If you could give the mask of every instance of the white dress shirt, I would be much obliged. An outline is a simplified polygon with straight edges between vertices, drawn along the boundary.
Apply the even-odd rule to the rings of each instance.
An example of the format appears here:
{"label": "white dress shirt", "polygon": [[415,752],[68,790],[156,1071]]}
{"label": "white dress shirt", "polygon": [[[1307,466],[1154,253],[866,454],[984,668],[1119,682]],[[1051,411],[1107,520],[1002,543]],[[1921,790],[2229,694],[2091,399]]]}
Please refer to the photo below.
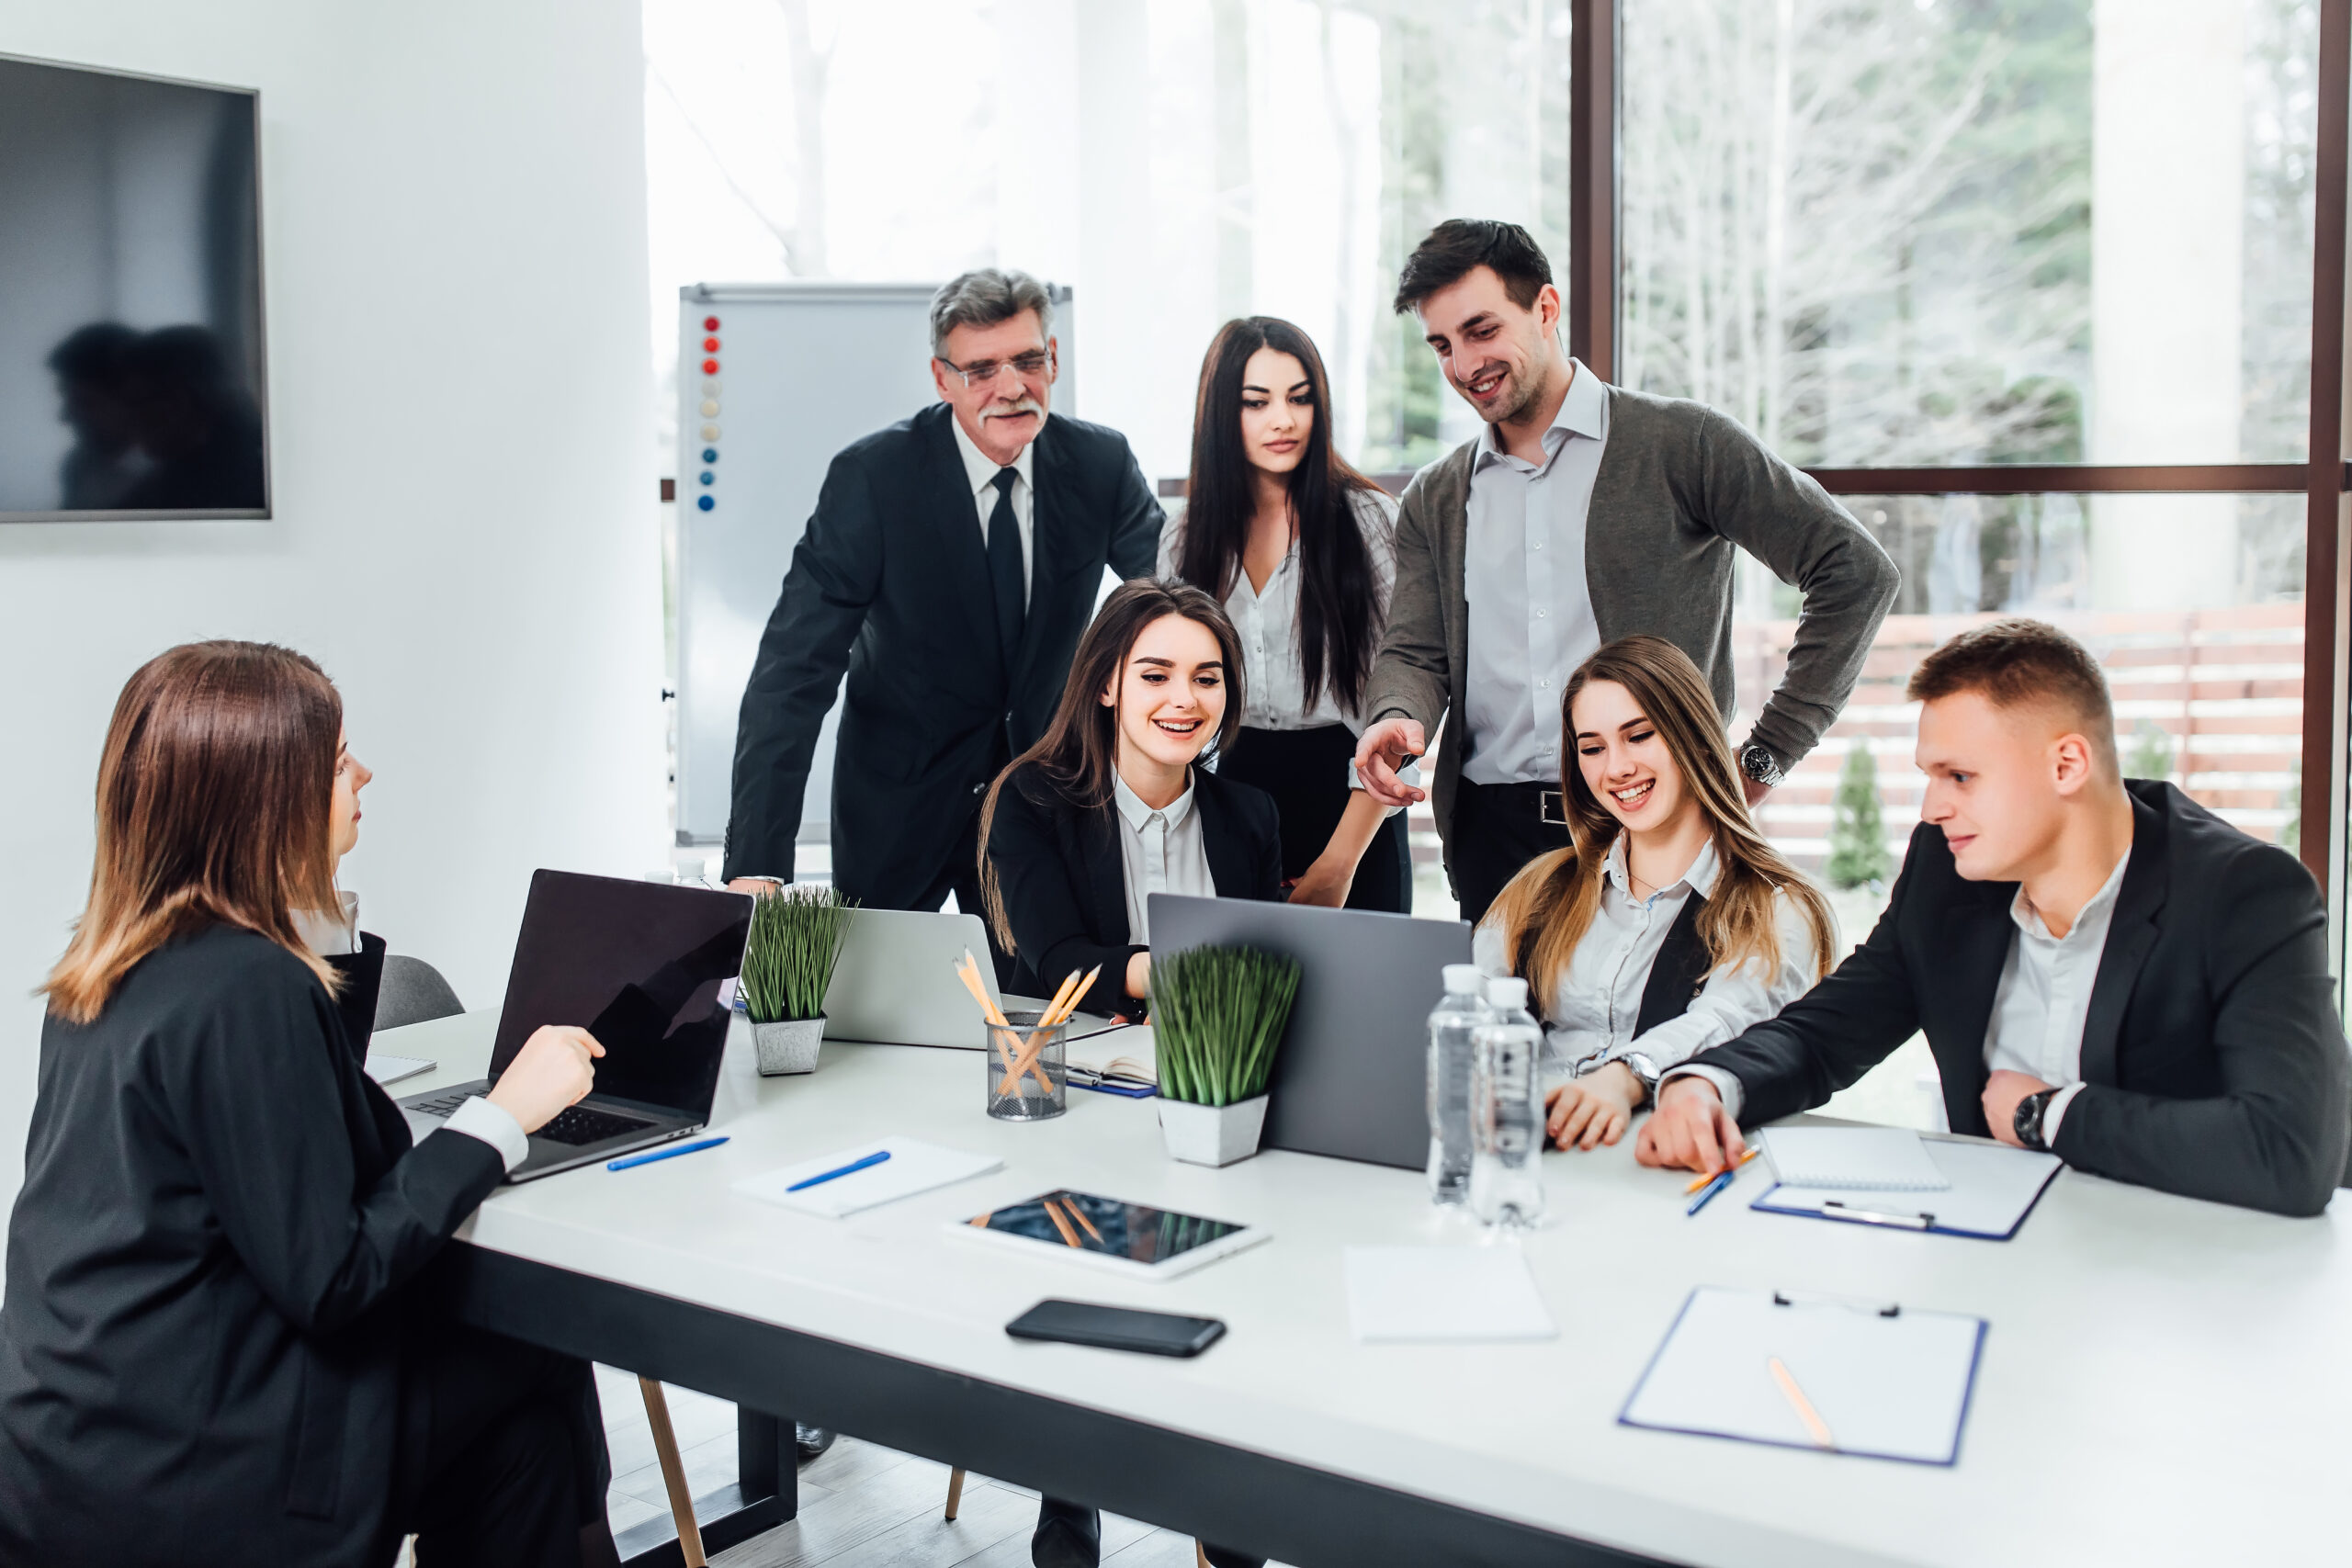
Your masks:
{"label": "white dress shirt", "polygon": [[1561,408],[1543,439],[1546,460],[1533,465],[1501,449],[1496,425],[1486,426],[1473,464],[1466,506],[1465,590],[1468,621],[1464,727],[1468,741],[1460,773],[1473,784],[1556,783],[1561,766],[1560,694],[1566,676],[1600,644],[1585,571],[1588,512],[1608,434],[1607,388],[1592,371],[1574,361],[1574,376]]}
{"label": "white dress shirt", "polygon": [[1195,802],[1195,791],[1189,780],[1184,793],[1164,809],[1148,807],[1114,772],[1114,802],[1125,830],[1119,833],[1131,945],[1149,945],[1148,897],[1154,892],[1199,897],[1216,897]]}
{"label": "white dress shirt", "polygon": [[[982,452],[952,413],[949,422],[973,493],[984,551],[989,522],[999,498],[995,480],[1001,466]],[[1011,504],[1022,544],[1024,608],[1029,601],[1034,558],[1032,547],[1034,484],[1033,479],[1035,438],[1020,451],[1012,465],[1018,476],[1012,488]]]}
{"label": "white dress shirt", "polygon": [[[1223,604],[1240,637],[1246,675],[1247,705],[1242,722],[1251,728],[1285,732],[1341,724],[1359,735],[1363,728],[1362,716],[1342,706],[1328,676],[1313,707],[1306,705],[1299,623],[1302,565],[1295,539],[1261,590],[1252,587],[1246,570],[1236,570],[1234,586]],[[1385,620],[1395,583],[1395,530],[1398,503],[1383,491],[1366,490],[1354,494],[1351,508],[1370,561],[1376,613]],[[1180,519],[1162,532],[1159,571],[1163,580],[1176,578],[1182,547],[1182,524]]]}
{"label": "white dress shirt", "polygon": [[[510,1172],[529,1155],[528,1137],[509,1111],[476,1095],[466,1100],[457,1110],[426,1134],[449,1130],[488,1144],[500,1154],[504,1169]],[[340,909],[334,914],[320,910],[293,911],[293,921],[303,942],[321,957],[355,953],[362,951],[357,924],[357,895],[349,892],[339,893]]]}
{"label": "white dress shirt", "polygon": [[[2128,848],[2103,885],[2081,908],[2064,938],[2052,936],[2020,884],[2009,910],[2016,930],[1997,985],[1983,1051],[1988,1071],[2009,1070],[2024,1073],[2060,1089],[2044,1107],[2042,1141],[2053,1145],[2065,1110],[2083,1087],[2079,1060],[2090,998],[2130,855]],[[1713,1066],[1694,1066],[1683,1069],[1712,1083],[1736,1119],[1744,1104],[1744,1091],[1736,1076]]]}
{"label": "white dress shirt", "polygon": [[[1770,1018],[1816,983],[1812,933],[1800,908],[1783,893],[1775,898],[1775,922],[1781,953],[1775,966],[1753,958],[1710,974],[1683,1013],[1638,1036],[1634,1034],[1645,987],[1667,935],[1692,896],[1710,896],[1721,869],[1715,847],[1709,841],[1679,880],[1644,897],[1634,895],[1626,870],[1624,834],[1619,834],[1605,863],[1600,904],[1544,1010],[1547,1037],[1561,1068],[1588,1071],[1636,1051],[1663,1071]],[[1490,976],[1512,973],[1499,922],[1491,914],[1474,934],[1473,962]]]}

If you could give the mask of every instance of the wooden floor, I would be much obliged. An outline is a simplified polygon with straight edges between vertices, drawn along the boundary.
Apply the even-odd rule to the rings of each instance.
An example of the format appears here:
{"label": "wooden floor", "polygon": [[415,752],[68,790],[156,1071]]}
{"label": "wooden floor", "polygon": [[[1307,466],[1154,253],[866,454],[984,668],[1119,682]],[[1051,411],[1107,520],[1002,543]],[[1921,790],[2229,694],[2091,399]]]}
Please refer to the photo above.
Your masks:
{"label": "wooden floor", "polygon": [[[827,1454],[799,1469],[799,1509],[797,1519],[712,1559],[714,1568],[1027,1568],[1036,1510],[1035,1493],[968,1473],[957,1521],[943,1520],[949,1467],[842,1436]],[[635,1377],[597,1367],[614,1473],[607,1509],[616,1537],[641,1527],[666,1533],[669,1506]],[[735,1414],[731,1404],[671,1386],[667,1399],[692,1492],[701,1500],[736,1480]],[[1102,1562],[1122,1568],[1195,1568],[1192,1539],[1115,1516],[1103,1517]]]}

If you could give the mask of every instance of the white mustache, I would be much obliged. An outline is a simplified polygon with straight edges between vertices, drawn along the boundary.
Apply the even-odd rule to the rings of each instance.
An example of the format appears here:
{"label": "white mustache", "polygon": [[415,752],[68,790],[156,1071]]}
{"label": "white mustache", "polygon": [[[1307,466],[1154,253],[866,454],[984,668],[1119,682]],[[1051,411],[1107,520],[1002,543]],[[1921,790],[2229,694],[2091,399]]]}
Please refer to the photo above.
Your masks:
{"label": "white mustache", "polygon": [[1034,398],[1024,396],[1012,402],[992,405],[987,412],[987,417],[1012,417],[1026,413],[1043,416],[1045,412]]}

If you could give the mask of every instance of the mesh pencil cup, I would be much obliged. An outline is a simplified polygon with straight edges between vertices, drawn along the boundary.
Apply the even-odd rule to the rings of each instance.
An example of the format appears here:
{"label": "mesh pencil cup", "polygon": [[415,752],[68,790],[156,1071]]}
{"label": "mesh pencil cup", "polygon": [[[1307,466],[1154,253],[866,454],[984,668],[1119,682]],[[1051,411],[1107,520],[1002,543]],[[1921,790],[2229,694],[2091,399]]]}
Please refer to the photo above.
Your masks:
{"label": "mesh pencil cup", "polygon": [[1011,1027],[986,1026],[988,1114],[1002,1120],[1038,1121],[1058,1116],[1067,1110],[1066,1023],[1040,1030],[1036,1026],[1043,1013],[1028,1011],[1006,1014]]}

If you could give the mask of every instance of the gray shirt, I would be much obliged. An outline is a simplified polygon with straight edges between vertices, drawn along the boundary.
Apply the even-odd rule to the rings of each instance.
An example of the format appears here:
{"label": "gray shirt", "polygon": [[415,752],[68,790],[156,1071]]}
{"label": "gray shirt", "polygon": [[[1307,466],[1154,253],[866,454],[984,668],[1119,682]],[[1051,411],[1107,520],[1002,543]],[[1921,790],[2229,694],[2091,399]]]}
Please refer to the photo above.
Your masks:
{"label": "gray shirt", "polygon": [[1585,571],[1586,521],[1609,430],[1606,389],[1579,363],[1572,361],[1573,379],[1551,427],[1543,434],[1545,460],[1539,466],[1503,450],[1493,424],[1482,433],[1472,466],[1467,501],[1465,580],[1468,622],[1464,777],[1479,785],[1558,781],[1561,763],[1560,694],[1566,676],[1601,645]]}

